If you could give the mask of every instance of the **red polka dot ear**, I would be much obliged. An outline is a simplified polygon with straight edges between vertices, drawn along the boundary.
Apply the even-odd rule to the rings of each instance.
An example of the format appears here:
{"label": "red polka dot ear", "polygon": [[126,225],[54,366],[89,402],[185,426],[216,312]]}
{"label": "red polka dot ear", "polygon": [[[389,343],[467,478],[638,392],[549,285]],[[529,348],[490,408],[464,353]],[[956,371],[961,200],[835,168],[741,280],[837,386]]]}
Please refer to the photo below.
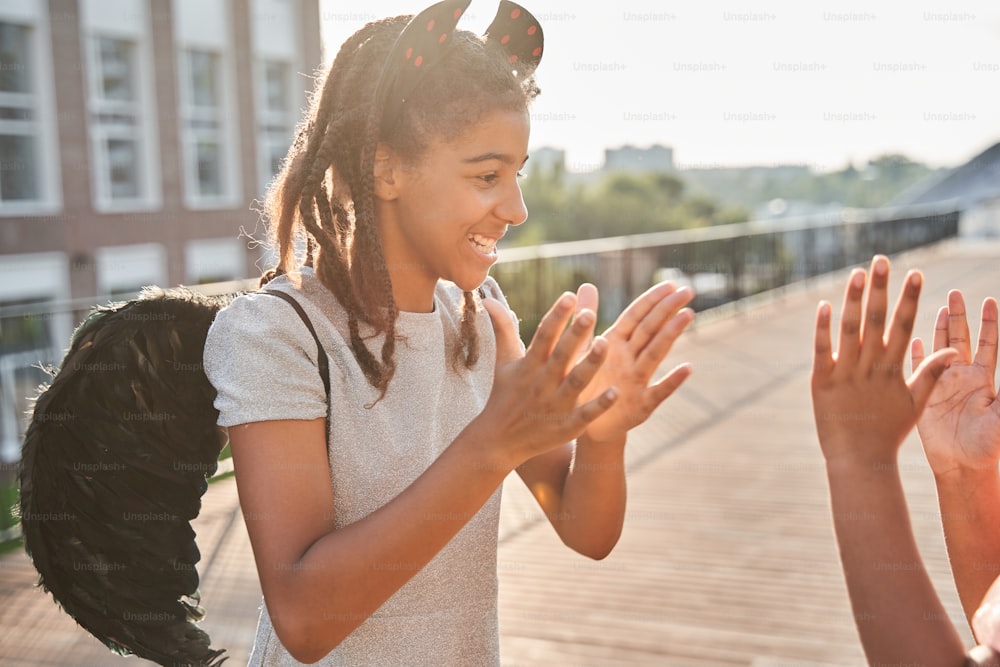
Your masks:
{"label": "red polka dot ear", "polygon": [[[470,4],[470,0],[444,0],[427,8],[411,20],[398,37],[381,72],[376,91],[376,98],[382,106],[382,131],[397,123],[405,101],[420,82],[423,72],[434,66],[448,50],[447,43],[461,17]],[[497,14],[484,35],[488,43],[497,43],[507,55],[513,73],[520,78],[528,77],[538,65],[543,51],[543,33],[535,17],[522,7],[508,0],[501,0]]]}
{"label": "red polka dot ear", "polygon": [[397,38],[383,68],[376,90],[376,98],[382,102],[383,128],[395,123],[405,101],[418,84],[421,77],[414,72],[428,70],[447,52],[444,46],[471,0],[444,0],[427,8],[412,19]]}
{"label": "red polka dot ear", "polygon": [[524,8],[509,0],[502,0],[497,15],[485,33],[488,43],[498,43],[508,54],[508,60],[513,65],[517,64],[516,76],[523,79],[530,75],[535,69],[540,61],[543,50],[543,32],[536,18]]}

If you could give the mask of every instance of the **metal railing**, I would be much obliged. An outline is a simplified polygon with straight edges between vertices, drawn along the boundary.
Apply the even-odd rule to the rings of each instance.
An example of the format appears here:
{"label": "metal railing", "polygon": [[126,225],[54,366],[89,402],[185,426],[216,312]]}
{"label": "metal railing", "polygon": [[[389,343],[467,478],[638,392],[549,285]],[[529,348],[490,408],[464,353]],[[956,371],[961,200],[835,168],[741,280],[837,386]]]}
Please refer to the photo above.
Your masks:
{"label": "metal railing", "polygon": [[957,236],[959,212],[954,206],[925,206],[900,209],[844,210],[833,215],[772,221],[756,221],[713,227],[504,249],[492,272],[522,321],[522,337],[529,339],[542,316],[563,291],[575,289],[582,282],[592,282],[600,287],[600,322],[608,324],[637,296],[663,278],[694,286],[697,294],[692,306],[699,311],[856,264],[866,263],[874,253],[892,254]]}
{"label": "metal railing", "polygon": [[[791,220],[760,221],[705,228],[503,249],[492,271],[521,320],[521,334],[527,341],[547,309],[563,291],[573,290],[583,282],[592,282],[600,287],[600,323],[608,325],[629,302],[659,280],[668,278],[692,285],[698,294],[692,306],[699,311],[865,261],[877,252],[892,254],[958,235],[959,210],[953,206],[917,208],[862,210],[847,209],[837,214]],[[38,365],[58,365],[68,341],[60,339],[34,346],[30,361],[22,349],[0,349],[0,462],[11,461],[19,452],[26,398],[45,377]],[[0,318],[30,318],[64,324],[55,329],[68,332],[99,301],[95,298],[0,307]],[[194,288],[212,295],[256,289],[257,279],[198,286]]]}

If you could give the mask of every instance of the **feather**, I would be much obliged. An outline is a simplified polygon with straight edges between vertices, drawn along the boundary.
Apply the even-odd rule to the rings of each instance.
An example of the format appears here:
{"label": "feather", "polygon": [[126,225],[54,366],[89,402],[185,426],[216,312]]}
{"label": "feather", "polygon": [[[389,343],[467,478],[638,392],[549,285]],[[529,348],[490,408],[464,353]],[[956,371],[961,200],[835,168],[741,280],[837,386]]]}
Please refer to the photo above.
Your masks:
{"label": "feather", "polygon": [[40,575],[39,583],[70,616],[117,654],[134,654],[161,664],[221,665],[225,651],[211,648],[210,636],[193,624],[203,617],[195,565],[200,558],[190,521],[197,516],[209,476],[215,472],[220,448],[216,427],[215,393],[201,367],[201,357],[208,328],[225,299],[209,299],[183,289],[146,291],[135,301],[94,309],[74,333],[60,369],[36,399],[32,419],[25,436],[20,467],[20,508],[25,547]]}

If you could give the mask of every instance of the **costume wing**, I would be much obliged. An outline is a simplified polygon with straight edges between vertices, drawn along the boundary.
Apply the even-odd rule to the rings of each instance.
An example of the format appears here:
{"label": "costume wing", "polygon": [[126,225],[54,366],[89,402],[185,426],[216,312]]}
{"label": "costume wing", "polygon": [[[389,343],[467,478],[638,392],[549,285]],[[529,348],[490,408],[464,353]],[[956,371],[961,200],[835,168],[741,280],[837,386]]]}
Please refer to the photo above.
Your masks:
{"label": "costume wing", "polygon": [[224,301],[201,296],[185,290],[146,290],[137,300],[95,310],[77,330],[58,373],[38,397],[23,446],[20,474],[20,510],[25,547],[41,577],[39,583],[83,627],[117,653],[132,654],[163,664],[219,665],[224,651],[211,649],[209,635],[193,624],[203,618],[195,566],[200,557],[190,522],[198,514],[209,476],[215,472],[221,444],[216,429],[215,391],[202,370],[202,354],[208,328]]}

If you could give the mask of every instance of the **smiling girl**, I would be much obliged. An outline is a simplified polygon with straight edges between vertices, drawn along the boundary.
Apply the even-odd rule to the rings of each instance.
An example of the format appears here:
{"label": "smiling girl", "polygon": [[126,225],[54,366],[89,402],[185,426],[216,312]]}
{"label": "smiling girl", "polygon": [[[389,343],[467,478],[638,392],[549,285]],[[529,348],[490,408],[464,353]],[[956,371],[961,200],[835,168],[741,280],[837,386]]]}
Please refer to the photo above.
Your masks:
{"label": "smiling girl", "polygon": [[499,663],[496,558],[501,483],[515,469],[568,547],[595,559],[608,555],[620,536],[625,508],[624,449],[627,431],[644,421],[691,373],[682,365],[654,383],[652,376],[693,315],[685,306],[693,294],[665,282],[638,298],[603,336],[593,338],[597,292],[592,285],[562,296],[545,316],[526,350],[519,340],[515,318],[489,271],[506,228],[528,218],[516,179],[527,158],[530,101],[538,92],[532,75],[541,53],[541,29],[530,13],[505,1],[485,38],[453,29],[468,1],[433,5],[413,19],[401,17],[370,23],[346,41],[314,94],[312,106],[269,197],[269,215],[280,259],[267,288],[287,292],[305,309],[330,360],[328,396],[317,370],[318,350],[310,333],[284,302],[258,293],[241,296],[217,316],[205,347],[205,369],[218,394],[219,423],[229,429],[239,495],[265,599],[251,664],[487,665]]}

